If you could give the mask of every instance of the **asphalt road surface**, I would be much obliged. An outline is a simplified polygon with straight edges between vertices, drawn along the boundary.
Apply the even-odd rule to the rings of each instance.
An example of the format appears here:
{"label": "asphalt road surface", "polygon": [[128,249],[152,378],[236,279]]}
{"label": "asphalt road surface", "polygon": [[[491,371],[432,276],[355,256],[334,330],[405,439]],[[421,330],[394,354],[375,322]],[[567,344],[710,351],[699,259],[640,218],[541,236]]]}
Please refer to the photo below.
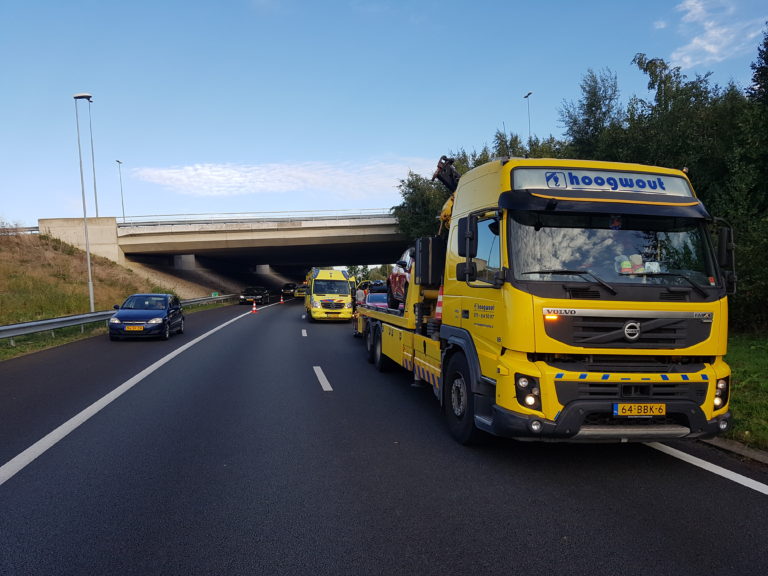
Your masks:
{"label": "asphalt road surface", "polygon": [[68,574],[460,575],[467,574],[765,575],[768,571],[768,469],[696,442],[678,442],[672,446],[712,465],[708,470],[647,445],[526,443],[494,438],[477,447],[460,447],[448,435],[430,387],[415,386],[403,370],[380,375],[365,359],[362,342],[352,337],[351,324],[308,323],[298,301],[259,309],[233,306],[188,315],[185,334],[163,341],[109,341],[106,335],[0,363],[0,575]]}

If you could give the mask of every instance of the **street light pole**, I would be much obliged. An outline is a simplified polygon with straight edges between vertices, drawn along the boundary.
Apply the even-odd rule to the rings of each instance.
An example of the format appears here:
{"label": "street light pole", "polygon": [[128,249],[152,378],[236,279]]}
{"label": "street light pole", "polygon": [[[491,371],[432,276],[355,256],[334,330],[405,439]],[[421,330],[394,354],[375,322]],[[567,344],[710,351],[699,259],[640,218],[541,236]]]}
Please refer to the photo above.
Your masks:
{"label": "street light pole", "polygon": [[121,202],[122,208],[123,222],[125,223],[126,220],[125,215],[124,201],[123,190],[123,184],[122,180],[121,167],[123,162],[119,160],[115,160],[118,166],[120,186]]}
{"label": "street light pole", "polygon": [[77,135],[80,175],[83,213],[84,231],[88,280],[90,312],[95,312],[94,301],[94,295],[92,275],[88,229],[84,178],[79,121],[79,117],[77,101],[83,99],[91,101],[92,95],[85,93],[74,94],[76,118]]}
{"label": "street light pole", "polygon": [[529,97],[534,93],[530,91],[524,96],[524,100],[525,98],[527,102],[528,120],[528,137],[529,147],[530,149],[531,137],[531,128],[530,105],[530,101]]}
{"label": "street light pole", "polygon": [[97,194],[96,177],[95,162],[92,127],[91,110],[92,97],[88,99],[89,125],[90,144],[91,150],[92,163],[93,181],[93,186],[95,206],[95,214],[97,218],[99,217],[98,204]]}

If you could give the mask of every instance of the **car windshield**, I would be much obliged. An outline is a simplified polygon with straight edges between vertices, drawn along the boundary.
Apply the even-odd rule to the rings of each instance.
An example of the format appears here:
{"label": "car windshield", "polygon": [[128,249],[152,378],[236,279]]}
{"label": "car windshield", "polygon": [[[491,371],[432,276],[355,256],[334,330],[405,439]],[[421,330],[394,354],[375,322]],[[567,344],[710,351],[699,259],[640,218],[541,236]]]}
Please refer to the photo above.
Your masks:
{"label": "car windshield", "polygon": [[548,214],[528,212],[513,212],[509,224],[510,259],[515,279],[520,280],[592,282],[616,284],[678,284],[692,286],[698,289],[716,285],[716,275],[706,230],[702,221],[690,219],[641,216],[584,214]]}
{"label": "car windshield", "polygon": [[314,280],[313,293],[317,295],[325,294],[350,295],[350,288],[349,283],[345,280]]}
{"label": "car windshield", "polygon": [[122,308],[127,309],[154,310],[160,310],[165,309],[167,299],[163,296],[134,295],[124,301]]}
{"label": "car windshield", "polygon": [[257,286],[255,287],[249,287],[245,289],[241,292],[245,295],[253,295],[262,293],[266,291],[265,287]]}

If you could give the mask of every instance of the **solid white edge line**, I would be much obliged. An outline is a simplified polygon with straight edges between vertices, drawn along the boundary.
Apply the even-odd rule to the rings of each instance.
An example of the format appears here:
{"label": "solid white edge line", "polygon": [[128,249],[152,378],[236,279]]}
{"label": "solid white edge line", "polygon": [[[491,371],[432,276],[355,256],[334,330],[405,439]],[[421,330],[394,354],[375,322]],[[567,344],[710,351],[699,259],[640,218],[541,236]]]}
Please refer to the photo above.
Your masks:
{"label": "solid white edge line", "polygon": [[232,319],[198,337],[162,358],[140,372],[103,397],[92,404],[9,461],[0,467],[0,486],[81,425],[149,375],[180,354],[209,336],[241,318],[251,315],[251,311]]}
{"label": "solid white edge line", "polygon": [[683,452],[662,444],[655,442],[646,443],[646,445],[662,452],[708,471],[761,493],[768,496],[768,486],[744,476]]}
{"label": "solid white edge line", "polygon": [[333,390],[321,367],[319,366],[314,366],[313,369],[320,383],[323,390],[329,392]]}

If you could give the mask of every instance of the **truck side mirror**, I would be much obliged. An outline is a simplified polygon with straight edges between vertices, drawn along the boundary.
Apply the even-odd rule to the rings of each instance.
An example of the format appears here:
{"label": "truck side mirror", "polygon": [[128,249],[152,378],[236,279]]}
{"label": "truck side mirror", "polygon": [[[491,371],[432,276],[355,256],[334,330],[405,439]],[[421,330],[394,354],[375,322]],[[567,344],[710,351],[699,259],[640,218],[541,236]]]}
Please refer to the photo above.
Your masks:
{"label": "truck side mirror", "polygon": [[734,253],[735,246],[733,242],[733,233],[731,227],[722,227],[718,232],[718,262],[721,267],[726,269],[730,269],[733,267]]}
{"label": "truck side mirror", "polygon": [[467,283],[475,281],[477,278],[477,267],[475,262],[470,261],[468,262],[461,262],[456,265],[456,278]]}
{"label": "truck side mirror", "polygon": [[[736,294],[736,283],[737,277],[735,269],[735,246],[733,234],[733,229],[729,226],[721,226],[718,231],[718,263],[722,271],[727,294]],[[723,222],[723,220],[715,219]]]}
{"label": "truck side mirror", "polygon": [[459,219],[458,226],[458,254],[463,257],[470,258],[474,258],[477,254],[477,220],[475,216],[470,216]]}

